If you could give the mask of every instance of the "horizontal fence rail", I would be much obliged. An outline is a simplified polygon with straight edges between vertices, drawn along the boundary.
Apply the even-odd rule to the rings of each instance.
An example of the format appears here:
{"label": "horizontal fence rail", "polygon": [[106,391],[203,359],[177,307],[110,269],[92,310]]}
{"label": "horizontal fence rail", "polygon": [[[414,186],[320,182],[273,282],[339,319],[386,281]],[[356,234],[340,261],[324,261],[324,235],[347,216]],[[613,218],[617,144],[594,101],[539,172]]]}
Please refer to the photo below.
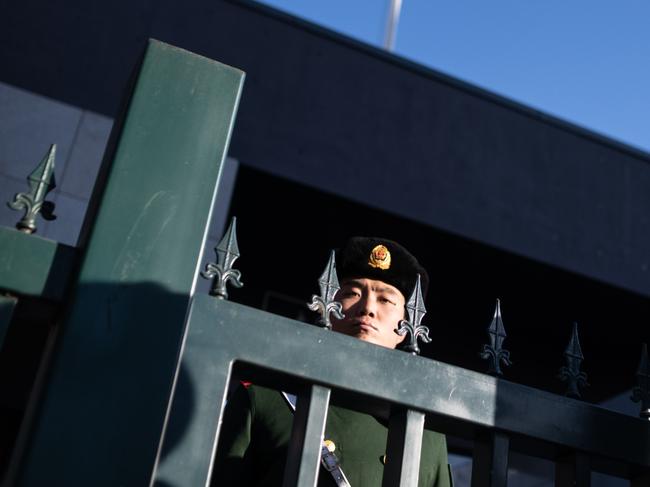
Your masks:
{"label": "horizontal fence rail", "polygon": [[[187,486],[208,485],[229,383],[234,369],[241,366],[263,384],[295,390],[310,406],[308,410],[296,413],[296,419],[302,418],[307,441],[317,446],[322,438],[316,438],[326,411],[327,396],[332,389],[332,402],[349,406],[351,397],[356,398],[354,409],[390,418],[389,449],[398,458],[408,458],[406,450],[415,450],[422,433],[422,417],[426,415],[426,427],[463,436],[485,445],[493,467],[501,465],[501,473],[487,467],[486,474],[492,480],[481,485],[504,485],[508,448],[558,460],[576,452],[590,457],[590,469],[632,478],[646,472],[650,464],[650,425],[645,421],[572,399],[556,395],[436,361],[376,346],[316,327],[208,296],[196,295],[191,305],[177,376],[189,381],[189,387],[177,388],[170,406],[165,438],[174,432],[175,443],[164,444],[153,479],[164,485]],[[284,474],[294,479],[313,478],[314,447],[306,446],[293,457],[301,460],[289,464],[291,471]],[[413,485],[413,463],[404,460],[401,465],[384,473],[406,485]],[[180,417],[189,404],[193,410],[189,418]],[[316,384],[319,389],[303,389],[300,384]]]}

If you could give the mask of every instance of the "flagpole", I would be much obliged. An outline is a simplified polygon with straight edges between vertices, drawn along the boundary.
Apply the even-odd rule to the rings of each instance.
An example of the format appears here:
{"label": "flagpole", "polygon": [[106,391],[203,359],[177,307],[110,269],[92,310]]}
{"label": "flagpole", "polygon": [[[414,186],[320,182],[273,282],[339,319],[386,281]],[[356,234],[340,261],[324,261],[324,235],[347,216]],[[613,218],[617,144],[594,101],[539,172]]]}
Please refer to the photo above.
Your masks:
{"label": "flagpole", "polygon": [[395,46],[397,31],[402,4],[402,0],[389,0],[389,9],[387,17],[387,22],[384,41],[384,48],[390,52],[393,52]]}

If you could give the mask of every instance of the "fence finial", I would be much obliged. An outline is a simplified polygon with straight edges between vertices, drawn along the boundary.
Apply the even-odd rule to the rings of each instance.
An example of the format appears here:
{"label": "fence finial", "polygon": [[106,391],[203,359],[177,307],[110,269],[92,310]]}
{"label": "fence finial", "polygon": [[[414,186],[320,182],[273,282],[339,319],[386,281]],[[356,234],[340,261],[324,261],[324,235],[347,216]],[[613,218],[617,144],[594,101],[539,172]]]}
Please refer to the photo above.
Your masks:
{"label": "fence finial", "polygon": [[25,209],[25,213],[22,219],[16,224],[16,228],[23,232],[30,234],[36,232],[36,218],[39,212],[45,220],[51,221],[57,218],[53,213],[55,206],[53,202],[45,201],[46,195],[56,187],[54,173],[56,148],[56,144],[52,144],[47,153],[38,165],[27,178],[31,190],[27,193],[17,193],[13,201],[8,203],[9,207],[15,210]]}
{"label": "fence finial", "polygon": [[418,274],[415,287],[408,301],[405,306],[409,316],[409,320],[400,320],[397,331],[398,335],[403,336],[409,333],[408,343],[400,348],[415,355],[421,353],[417,342],[419,338],[425,343],[430,343],[429,331],[428,327],[421,325],[421,321],[426,313],[426,309],[424,305],[421,288],[421,281],[420,274]]}
{"label": "fence finial", "polygon": [[512,365],[510,358],[510,352],[502,347],[504,341],[507,335],[506,334],[502,319],[500,307],[500,300],[497,298],[495,312],[492,321],[487,331],[490,339],[490,344],[484,344],[482,352],[480,354],[481,358],[489,360],[489,366],[488,373],[492,375],[499,376],[503,375],[501,368],[501,362],[507,366]]}
{"label": "fence finial", "polygon": [[335,262],[335,251],[332,249],[329,260],[323,273],[318,280],[320,291],[320,296],[312,295],[312,301],[306,305],[311,310],[319,313],[320,317],[316,325],[329,329],[333,328],[330,319],[330,314],[332,314],[338,319],[344,318],[341,303],[333,300],[340,287],[336,271]]}
{"label": "fence finial", "polygon": [[640,360],[636,374],[636,385],[633,389],[631,399],[635,402],[641,402],[640,417],[647,420],[650,420],[650,371],[648,365],[648,357],[647,344],[643,342]]}
{"label": "fence finial", "polygon": [[588,386],[587,373],[580,371],[581,364],[584,359],[581,349],[578,333],[578,325],[574,321],[572,334],[564,353],[566,365],[561,367],[558,376],[560,380],[567,382],[567,389],[564,395],[574,398],[581,398],[579,388]]}
{"label": "fence finial", "polygon": [[210,295],[223,299],[228,299],[227,284],[229,282],[234,286],[238,288],[242,288],[241,275],[239,270],[232,268],[233,264],[240,255],[237,242],[236,233],[236,217],[233,217],[229,226],[222,239],[214,249],[217,257],[217,263],[208,263],[201,275],[207,279],[213,279]]}

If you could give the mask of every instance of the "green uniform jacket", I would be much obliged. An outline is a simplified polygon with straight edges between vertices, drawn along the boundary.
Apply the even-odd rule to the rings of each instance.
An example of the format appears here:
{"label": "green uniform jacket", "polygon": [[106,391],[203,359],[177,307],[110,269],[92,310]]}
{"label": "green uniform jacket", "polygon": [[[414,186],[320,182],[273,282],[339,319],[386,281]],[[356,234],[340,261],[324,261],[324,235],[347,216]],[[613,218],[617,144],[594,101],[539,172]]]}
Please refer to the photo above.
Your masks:
{"label": "green uniform jacket", "polygon": [[[212,486],[270,486],[281,487],[293,417],[293,413],[279,391],[252,385],[247,388],[240,387],[229,400],[224,416],[213,476]],[[335,453],[352,487],[380,487],[382,479],[387,436],[387,428],[372,416],[331,405],[327,418],[325,438],[333,441],[336,447]],[[419,481],[419,487],[449,487],[451,483],[447,462],[446,440],[442,434],[424,430]],[[336,485],[328,472],[320,468],[318,487],[331,487]]]}

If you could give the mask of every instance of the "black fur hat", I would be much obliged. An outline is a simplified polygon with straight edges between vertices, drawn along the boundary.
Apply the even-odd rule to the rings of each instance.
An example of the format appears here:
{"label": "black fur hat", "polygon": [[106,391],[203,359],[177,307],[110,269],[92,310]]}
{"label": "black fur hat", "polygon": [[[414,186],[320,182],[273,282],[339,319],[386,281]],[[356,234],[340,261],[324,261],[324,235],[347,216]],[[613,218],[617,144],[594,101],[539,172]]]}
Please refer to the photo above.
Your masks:
{"label": "black fur hat", "polygon": [[425,298],[429,282],[428,274],[411,253],[398,243],[387,239],[372,237],[352,237],[346,243],[336,254],[336,263],[337,275],[341,281],[347,278],[365,278],[382,281],[395,287],[403,294],[407,302],[415,287],[417,277],[420,273],[422,294]]}

